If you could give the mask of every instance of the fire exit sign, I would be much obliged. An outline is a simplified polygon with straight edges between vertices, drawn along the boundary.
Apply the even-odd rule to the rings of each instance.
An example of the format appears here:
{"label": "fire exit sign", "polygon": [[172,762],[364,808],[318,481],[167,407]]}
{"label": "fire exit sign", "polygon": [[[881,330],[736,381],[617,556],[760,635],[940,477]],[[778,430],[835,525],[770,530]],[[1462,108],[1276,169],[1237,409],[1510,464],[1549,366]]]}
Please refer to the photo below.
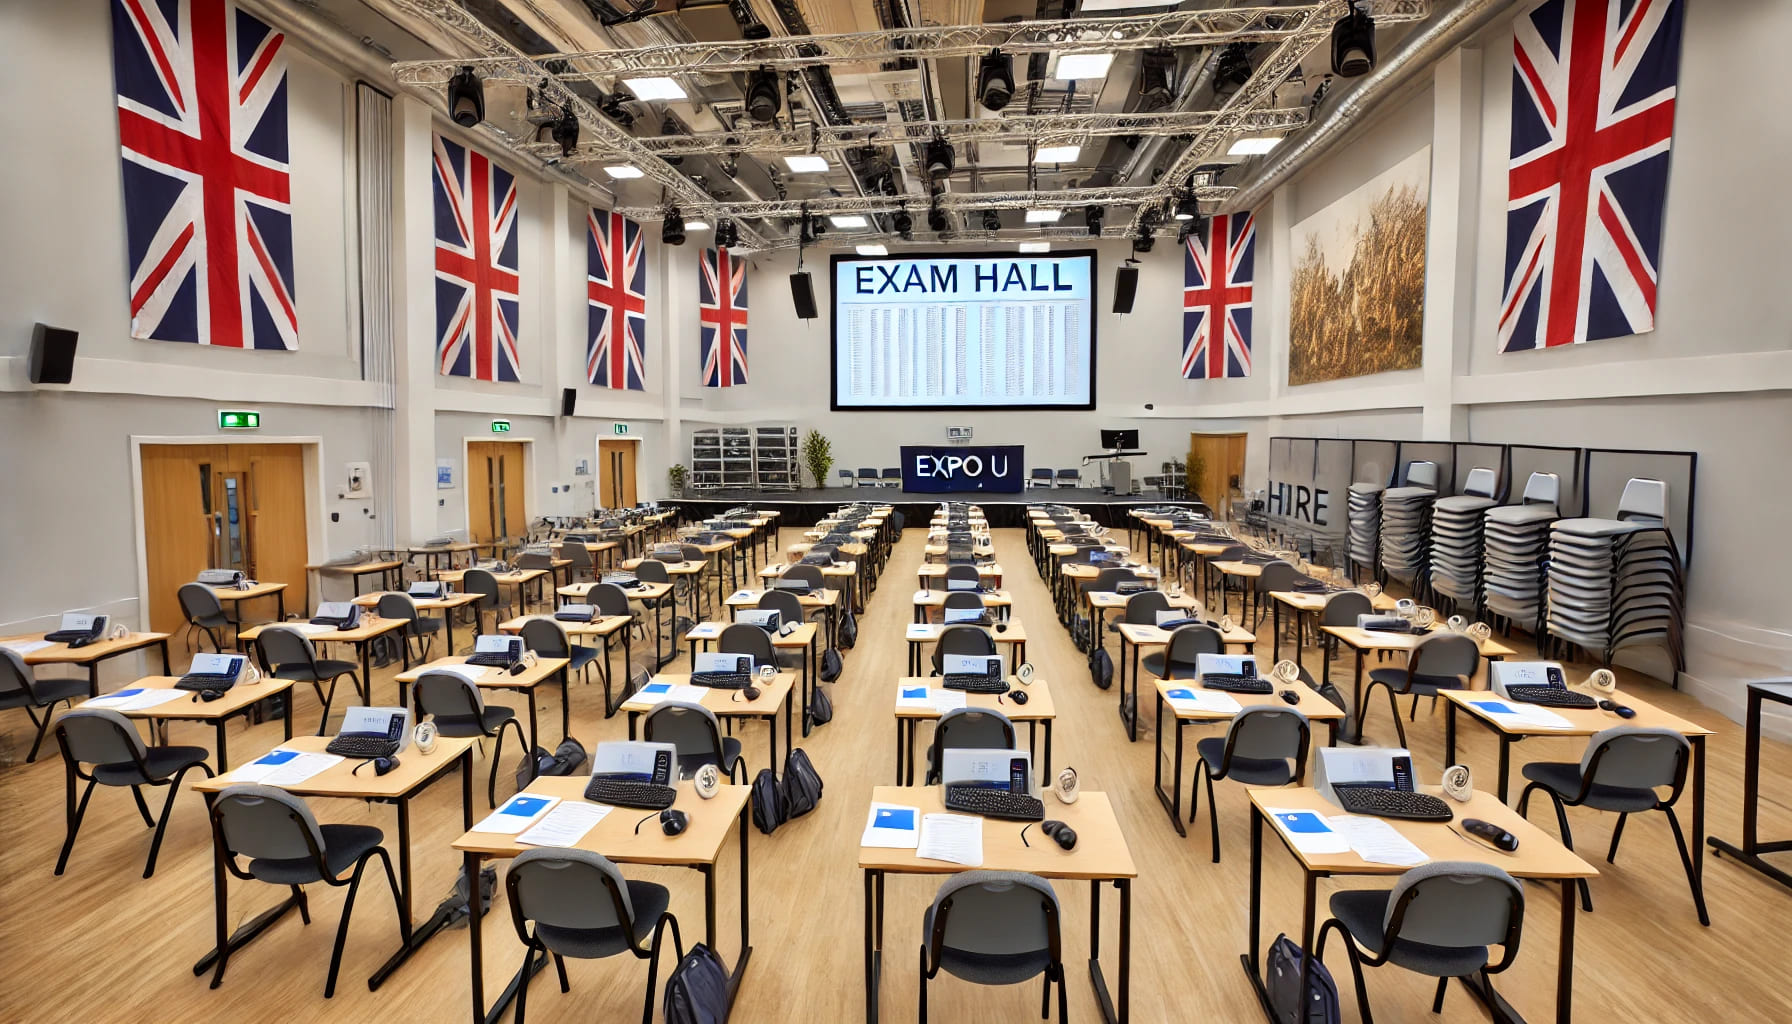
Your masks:
{"label": "fire exit sign", "polygon": [[260,425],[260,415],[258,411],[246,410],[229,410],[219,409],[218,414],[218,426],[220,430],[249,430],[258,429]]}
{"label": "fire exit sign", "polygon": [[511,421],[504,419],[494,419],[491,423],[491,431],[494,433],[507,433],[511,431]]}
{"label": "fire exit sign", "polygon": [[621,436],[630,434],[630,428],[628,423],[618,422],[613,423],[613,434]]}

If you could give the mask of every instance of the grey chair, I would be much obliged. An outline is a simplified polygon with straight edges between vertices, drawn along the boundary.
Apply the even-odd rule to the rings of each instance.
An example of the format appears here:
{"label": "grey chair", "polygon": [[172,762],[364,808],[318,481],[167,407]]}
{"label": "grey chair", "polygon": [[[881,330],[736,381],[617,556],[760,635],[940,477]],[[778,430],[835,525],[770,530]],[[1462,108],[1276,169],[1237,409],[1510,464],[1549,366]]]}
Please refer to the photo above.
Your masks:
{"label": "grey chair", "polygon": [[652,1021],[660,951],[665,927],[671,927],[676,963],[684,954],[676,917],[669,912],[669,892],[663,885],[625,879],[616,865],[602,855],[583,849],[529,849],[512,860],[505,880],[506,896],[517,935],[526,947],[516,991],[515,1023],[525,1024],[528,989],[538,955],[552,955],[563,994],[571,990],[563,958],[601,959],[627,952],[650,963],[643,1013],[643,1024]]}
{"label": "grey chair", "polygon": [[494,626],[506,616],[502,613],[509,610],[509,603],[494,575],[488,569],[470,568],[464,572],[460,588],[465,592],[479,594],[481,598],[472,605],[475,618],[475,632],[483,632],[483,616],[488,609],[494,613]]}
{"label": "grey chair", "polygon": [[838,476],[842,482],[842,486],[850,488],[855,485],[855,475],[853,471],[848,469],[842,469],[838,471]]}
{"label": "grey chair", "polygon": [[[1232,779],[1248,786],[1282,786],[1303,780],[1311,735],[1310,721],[1298,709],[1258,704],[1244,708],[1231,720],[1225,737],[1204,737],[1196,742],[1197,764],[1205,783],[1210,810],[1210,851],[1213,864],[1220,862],[1218,811],[1213,785],[1216,779]],[[1189,823],[1196,821],[1199,807],[1199,787],[1192,787]]]}
{"label": "grey chair", "polygon": [[595,562],[590,552],[582,542],[568,541],[561,546],[561,557],[569,560],[571,564],[567,568],[571,579],[576,580],[582,577],[595,578],[596,572]]}
{"label": "grey chair", "polygon": [[671,583],[672,581],[665,562],[652,558],[639,561],[634,571],[639,580],[652,583]]}
{"label": "grey chair", "polygon": [[1083,593],[1111,593],[1116,591],[1119,583],[1124,582],[1135,581],[1141,578],[1133,569],[1110,566],[1099,570],[1094,579],[1082,584]]}
{"label": "grey chair", "polygon": [[[782,622],[801,625],[808,621],[800,600],[796,595],[785,591],[767,590],[762,593],[756,603],[758,610],[778,610]],[[794,648],[778,649],[774,647],[775,661],[780,667],[801,669],[806,656],[804,650]]]}
{"label": "grey chair", "polygon": [[[1618,726],[1592,735],[1580,763],[1533,762],[1522,767],[1522,774],[1530,781],[1520,796],[1518,811],[1524,815],[1533,791],[1542,791],[1553,803],[1564,847],[1574,848],[1564,806],[1583,806],[1619,814],[1606,858],[1613,863],[1629,814],[1657,810],[1665,813],[1673,833],[1702,925],[1710,926],[1701,880],[1694,868],[1674,806],[1685,787],[1691,747],[1686,737],[1670,729]],[[1591,912],[1590,890],[1584,879],[1579,885],[1583,907]],[[1668,796],[1663,800],[1657,791],[1667,788]]]}
{"label": "grey chair", "polygon": [[[205,762],[209,754],[204,746],[146,746],[128,718],[111,709],[74,709],[64,714],[55,724],[55,734],[64,759],[66,782],[67,833],[54,873],[60,876],[64,871],[95,785],[130,788],[141,817],[155,832],[142,877],[152,877],[173,803],[186,773],[197,767],[209,778],[215,774]],[[152,818],[139,786],[168,787],[168,795],[159,818]],[[76,792],[78,781],[87,783],[77,802]]]}
{"label": "grey chair", "polygon": [[[1323,959],[1327,939],[1334,930],[1342,934],[1356,989],[1362,1024],[1374,1024],[1361,969],[1389,963],[1438,980],[1432,1013],[1441,1013],[1448,979],[1476,976],[1491,997],[1491,976],[1508,968],[1519,953],[1525,899],[1520,884],[1502,869],[1478,862],[1435,861],[1406,871],[1391,890],[1345,890],[1330,896],[1331,915],[1319,932],[1316,959]],[[1501,960],[1490,964],[1491,945],[1502,947]]]}
{"label": "grey chair", "polygon": [[240,623],[223,606],[216,593],[210,586],[196,582],[182,584],[177,593],[178,601],[190,627],[202,630],[211,640],[217,652],[222,653],[222,645],[219,631],[226,628],[235,629]]}
{"label": "grey chair", "polygon": [[1260,574],[1254,582],[1254,592],[1256,596],[1256,614],[1253,620],[1254,625],[1260,625],[1267,615],[1271,599],[1268,595],[1273,592],[1293,591],[1296,580],[1301,578],[1299,571],[1287,561],[1275,560],[1260,566]]}
{"label": "grey chair", "polygon": [[1043,974],[1042,1018],[1048,1018],[1053,983],[1057,983],[1059,1024],[1067,1020],[1066,974],[1062,960],[1060,909],[1054,890],[1045,878],[1022,872],[972,870],[957,875],[943,884],[924,914],[920,952],[919,1021],[928,1021],[928,983],[942,971],[972,983],[986,985],[1016,985]]}
{"label": "grey chair", "polygon": [[1164,592],[1157,590],[1136,593],[1128,599],[1121,621],[1130,624],[1156,625],[1158,612],[1170,611],[1169,597]]}
{"label": "grey chair", "polygon": [[643,719],[643,739],[648,742],[672,743],[677,749],[677,761],[680,778],[691,778],[703,764],[714,764],[729,775],[731,781],[742,784],[747,780],[741,742],[732,736],[723,737],[717,715],[699,704],[667,700],[655,706]]}
{"label": "grey chair", "polygon": [[1012,750],[1016,748],[1016,730],[1013,722],[997,710],[966,707],[947,711],[937,722],[934,738],[929,750],[929,766],[926,781],[928,785],[940,783],[943,766],[943,751],[948,748],[992,749]]}
{"label": "grey chair", "polygon": [[1077,488],[1080,483],[1080,470],[1072,468],[1062,468],[1056,471],[1056,485],[1061,488]]}
{"label": "grey chair", "polygon": [[861,467],[857,470],[856,481],[858,487],[878,487],[878,472],[875,468]]}
{"label": "grey chair", "polygon": [[414,695],[418,719],[432,715],[440,736],[463,737],[497,738],[490,762],[490,777],[488,783],[488,803],[495,808],[495,784],[502,753],[504,728],[507,724],[514,731],[526,762],[531,759],[532,753],[513,709],[503,706],[486,706],[478,686],[465,678],[449,672],[424,672],[416,681]]}
{"label": "grey chair", "polygon": [[538,569],[554,570],[552,550],[525,550],[519,553],[516,559],[517,568],[525,570]]}
{"label": "grey chair", "polygon": [[944,578],[947,584],[953,581],[967,581],[981,586],[982,578],[980,573],[975,565],[961,564],[954,564],[947,567]]}
{"label": "grey chair", "polygon": [[401,635],[402,640],[408,645],[413,639],[419,641],[417,661],[421,663],[429,660],[428,653],[435,634],[442,631],[444,622],[443,618],[425,617],[420,615],[414,600],[408,594],[392,592],[381,594],[376,605],[378,617],[409,620]]}
{"label": "grey chair", "polygon": [[991,656],[997,653],[996,645],[990,633],[975,625],[961,624],[943,627],[932,652],[932,669],[935,676],[943,673],[943,658],[948,655]]}
{"label": "grey chair", "polygon": [[599,652],[596,648],[574,644],[565,630],[556,619],[537,616],[525,622],[519,633],[526,649],[533,651],[539,658],[566,658],[569,662],[567,672],[581,672],[588,683],[589,666],[597,660]]}
{"label": "grey chair", "polygon": [[1189,624],[1172,630],[1163,650],[1146,654],[1139,663],[1145,670],[1162,679],[1193,678],[1196,670],[1196,655],[1224,653],[1225,647],[1221,631],[1203,624]]}
{"label": "grey chair", "polygon": [[[230,786],[221,792],[212,805],[211,818],[215,858],[235,877],[289,887],[305,924],[311,923],[304,885],[321,884],[347,889],[333,948],[324,994],[333,997],[352,911],[365,868],[375,856],[382,862],[393,896],[402,940],[410,930],[398,884],[379,827],[341,824],[320,825],[309,808],[299,797],[272,786],[246,784]],[[234,946],[220,877],[216,911],[216,966],[209,988],[219,988]],[[340,877],[352,867],[352,873],[346,882]]]}
{"label": "grey chair", "polygon": [[[787,566],[782,575],[784,579],[804,581],[808,584],[812,593],[818,594],[825,589],[832,589],[818,566],[796,564]],[[826,619],[828,613],[826,608],[816,608],[808,613],[808,619],[817,621]]]}
{"label": "grey chair", "polygon": [[1027,484],[1028,488],[1036,488],[1040,487],[1049,488],[1053,485],[1053,470],[1046,468],[1036,468],[1032,470]]}
{"label": "grey chair", "polygon": [[716,642],[716,651],[726,654],[744,654],[752,657],[755,667],[776,662],[776,652],[766,631],[755,625],[747,623],[734,623],[723,629]]}
{"label": "grey chair", "polygon": [[[65,702],[72,708],[76,700],[86,698],[91,690],[87,679],[63,678],[37,679],[34,671],[16,651],[0,647],[0,709],[24,708],[36,730],[36,735],[26,762],[34,761],[52,722],[54,705]],[[43,717],[39,718],[37,709],[42,709]]]}
{"label": "grey chair", "polygon": [[[1420,640],[1413,648],[1404,666],[1371,669],[1362,700],[1362,718],[1367,719],[1374,690],[1379,686],[1386,691],[1397,729],[1400,747],[1406,745],[1404,726],[1399,717],[1397,696],[1410,695],[1413,699],[1410,713],[1416,716],[1417,699],[1421,696],[1435,697],[1440,690],[1465,688],[1478,668],[1480,657],[1477,642],[1465,634],[1434,632]],[[1361,738],[1364,721],[1357,722],[1357,739]]]}
{"label": "grey chair", "polygon": [[586,600],[595,608],[599,615],[607,617],[616,616],[624,616],[634,620],[638,617],[631,603],[629,592],[619,585],[612,583],[598,583],[589,589]]}
{"label": "grey chair", "polygon": [[961,591],[947,593],[943,599],[942,610],[949,609],[974,609],[983,610],[987,607],[983,595],[975,592]]}
{"label": "grey chair", "polygon": [[[1374,614],[1373,601],[1364,593],[1354,590],[1336,592],[1328,596],[1319,614],[1318,626],[1356,627],[1359,615]],[[1335,657],[1339,643],[1338,639],[1320,629],[1317,633],[1326,653],[1322,666],[1322,680],[1329,682],[1329,662]]]}
{"label": "grey chair", "polygon": [[899,467],[887,467],[882,470],[881,479],[881,486],[887,488],[900,488],[902,484],[902,475]]}
{"label": "grey chair", "polygon": [[311,640],[293,628],[282,626],[266,626],[257,634],[255,642],[261,658],[263,668],[269,676],[312,683],[322,707],[317,734],[324,735],[338,679],[346,674],[358,693],[361,685],[357,667],[353,662],[318,658]]}

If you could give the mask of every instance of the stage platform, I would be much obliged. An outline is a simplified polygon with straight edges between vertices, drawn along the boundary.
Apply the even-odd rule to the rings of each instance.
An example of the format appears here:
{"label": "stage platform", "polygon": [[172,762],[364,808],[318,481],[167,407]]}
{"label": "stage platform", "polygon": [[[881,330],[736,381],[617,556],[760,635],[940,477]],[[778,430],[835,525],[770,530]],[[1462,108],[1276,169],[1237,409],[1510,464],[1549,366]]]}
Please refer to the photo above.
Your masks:
{"label": "stage platform", "polygon": [[993,528],[1022,527],[1028,505],[1051,503],[1074,507],[1087,513],[1106,526],[1125,529],[1127,509],[1145,506],[1179,506],[1206,512],[1207,505],[1196,499],[1164,499],[1149,495],[1118,496],[1090,488],[1033,488],[1017,493],[966,492],[945,494],[909,492],[897,488],[867,487],[834,487],[792,491],[710,490],[660,502],[662,506],[677,506],[687,519],[703,519],[742,505],[781,511],[781,525],[811,525],[842,504],[858,501],[888,504],[902,512],[908,524],[925,524],[942,501],[967,501],[981,506]]}

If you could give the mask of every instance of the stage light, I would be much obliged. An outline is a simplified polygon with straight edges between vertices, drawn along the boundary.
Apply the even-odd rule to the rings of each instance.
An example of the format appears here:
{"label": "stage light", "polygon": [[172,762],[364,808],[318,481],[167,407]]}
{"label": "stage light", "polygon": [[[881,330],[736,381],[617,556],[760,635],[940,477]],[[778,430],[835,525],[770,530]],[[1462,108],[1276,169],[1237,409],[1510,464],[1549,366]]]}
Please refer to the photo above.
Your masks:
{"label": "stage light", "polygon": [[1174,216],[1178,221],[1191,221],[1199,217],[1200,213],[1197,199],[1192,195],[1188,195],[1181,198],[1175,207]]}
{"label": "stage light", "polygon": [[563,111],[562,116],[552,125],[552,137],[554,142],[558,144],[564,157],[571,157],[576,149],[580,132],[580,125],[571,108],[567,107]]}
{"label": "stage light", "polygon": [[764,124],[774,122],[781,107],[782,93],[780,75],[768,68],[762,68],[748,74],[745,102],[748,113],[754,122]]}
{"label": "stage light", "polygon": [[888,256],[888,251],[885,245],[873,243],[874,244],[860,244],[855,247],[856,254],[863,256]]}
{"label": "stage light", "polygon": [[911,242],[913,224],[911,215],[905,210],[898,210],[892,217],[892,226],[902,240]]}
{"label": "stage light", "polygon": [[950,175],[954,167],[954,150],[951,144],[942,138],[935,138],[926,145],[925,171],[929,177],[936,180]]}
{"label": "stage light", "polygon": [[1101,206],[1089,206],[1084,208],[1084,218],[1088,235],[1092,237],[1099,237],[1102,230],[1105,213],[1105,208]]}
{"label": "stage light", "polygon": [[614,179],[636,179],[644,176],[644,171],[631,165],[611,165],[604,168],[607,174]]}
{"label": "stage light", "polygon": [[1235,94],[1249,82],[1254,70],[1250,58],[1250,45],[1245,43],[1232,43],[1225,48],[1218,59],[1213,85],[1215,96],[1229,97]]}
{"label": "stage light", "polygon": [[737,225],[730,219],[722,219],[717,224],[715,234],[715,241],[717,246],[723,248],[732,248],[738,245],[739,238]]}
{"label": "stage light", "polygon": [[1105,78],[1114,58],[1113,53],[1079,53],[1059,55],[1054,76],[1057,80],[1073,80]]}
{"label": "stage light", "polygon": [[996,210],[990,209],[983,211],[981,216],[983,227],[986,231],[996,232],[1000,230],[1001,226],[1000,214]]}
{"label": "stage light", "polygon": [[1365,11],[1358,7],[1357,0],[1351,0],[1349,11],[1335,24],[1332,35],[1332,66],[1334,73],[1342,77],[1357,77],[1365,74],[1374,68],[1376,61],[1374,19]]}
{"label": "stage light", "polygon": [[818,173],[825,172],[830,168],[827,159],[819,155],[802,155],[786,155],[783,159],[791,173]]}
{"label": "stage light", "polygon": [[637,99],[645,101],[671,101],[687,99],[687,93],[675,79],[668,77],[646,77],[635,79],[622,80]]}
{"label": "stage light", "polygon": [[978,88],[979,102],[988,110],[999,111],[1006,107],[1012,98],[1015,88],[1012,57],[995,48],[981,58],[979,67]]}
{"label": "stage light", "polygon": [[483,120],[485,111],[483,85],[470,66],[465,66],[449,80],[447,87],[447,104],[451,119],[457,124],[465,128],[472,128]]}
{"label": "stage light", "polygon": [[1173,97],[1173,79],[1177,64],[1176,52],[1167,46],[1144,51],[1140,59],[1138,87],[1142,108],[1148,110],[1158,109],[1169,104]]}
{"label": "stage light", "polygon": [[936,205],[929,210],[928,217],[928,225],[930,230],[937,232],[944,232],[948,230],[949,222],[947,214]]}
{"label": "stage light", "polygon": [[624,98],[618,93],[612,93],[602,101],[599,109],[604,115],[625,129],[633,126],[634,118],[624,105]]}
{"label": "stage light", "polygon": [[1132,252],[1137,253],[1151,253],[1156,237],[1148,230],[1142,228],[1134,238],[1132,244]]}
{"label": "stage light", "polygon": [[1227,151],[1229,156],[1250,156],[1267,154],[1275,148],[1281,140],[1279,137],[1244,137],[1236,140]]}
{"label": "stage light", "polygon": [[1062,210],[1056,209],[1030,209],[1026,211],[1025,219],[1027,223],[1041,224],[1046,223],[1056,223],[1062,215]]}
{"label": "stage light", "polygon": [[670,207],[665,215],[662,226],[662,243],[675,246],[684,244],[686,228],[684,219],[681,212],[675,207]]}
{"label": "stage light", "polygon": [[1053,164],[1074,162],[1080,154],[1080,145],[1041,146],[1035,153],[1035,164]]}

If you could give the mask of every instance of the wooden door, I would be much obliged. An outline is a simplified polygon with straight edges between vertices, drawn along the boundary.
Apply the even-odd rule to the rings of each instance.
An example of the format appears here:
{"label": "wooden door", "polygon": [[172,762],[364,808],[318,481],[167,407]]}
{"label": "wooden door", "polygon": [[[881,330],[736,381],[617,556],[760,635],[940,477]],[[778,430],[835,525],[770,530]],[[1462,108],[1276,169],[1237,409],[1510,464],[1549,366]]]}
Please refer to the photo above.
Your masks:
{"label": "wooden door", "polygon": [[467,469],[470,539],[476,543],[523,536],[527,529],[523,442],[486,442],[468,442]]}
{"label": "wooden door", "polygon": [[632,508],[637,503],[635,465],[637,444],[633,441],[604,440],[599,442],[599,463],[600,469],[599,502],[602,507],[614,509]]}
{"label": "wooden door", "polygon": [[1216,517],[1224,517],[1229,510],[1234,481],[1241,480],[1244,470],[1247,435],[1242,433],[1228,434],[1191,434],[1188,464],[1189,486],[1196,496],[1208,504]]}
{"label": "wooden door", "polygon": [[143,517],[148,590],[147,628],[167,632],[186,623],[178,605],[177,590],[182,583],[193,580],[202,569],[209,568],[215,546],[211,473],[224,462],[225,450],[223,445],[146,445],[141,448]]}
{"label": "wooden door", "polygon": [[[302,613],[309,609],[307,511],[303,451],[300,445],[231,445],[231,464],[246,467],[248,480],[249,572],[252,579],[288,583],[283,606],[290,612]],[[244,604],[242,611],[250,621],[275,617],[277,606],[271,598]]]}

